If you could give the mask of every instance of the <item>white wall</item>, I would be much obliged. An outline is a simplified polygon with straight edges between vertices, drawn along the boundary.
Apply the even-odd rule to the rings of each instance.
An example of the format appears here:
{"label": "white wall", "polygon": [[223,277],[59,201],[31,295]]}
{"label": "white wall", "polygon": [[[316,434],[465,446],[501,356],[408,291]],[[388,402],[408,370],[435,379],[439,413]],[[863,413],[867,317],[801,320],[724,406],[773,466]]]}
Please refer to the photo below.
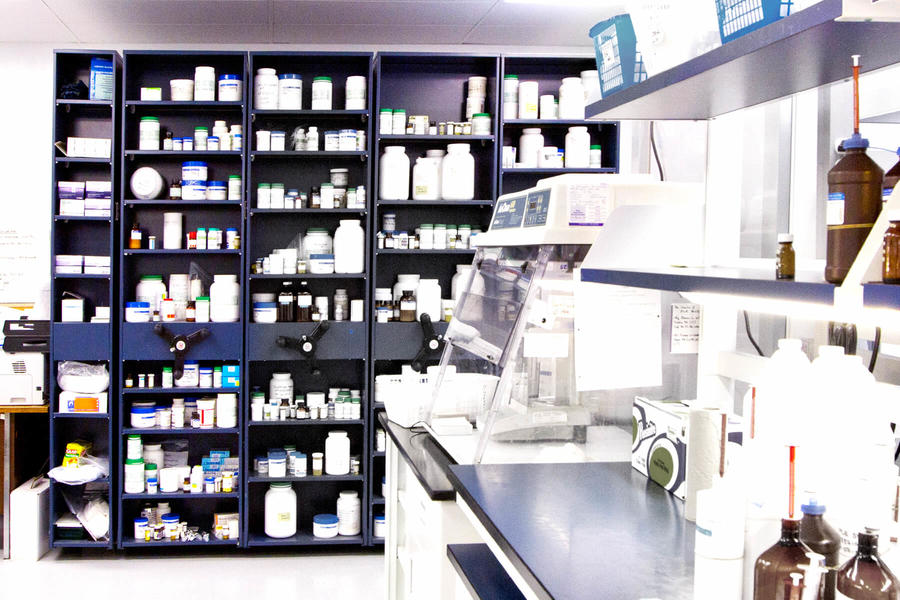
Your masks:
{"label": "white wall", "polygon": [[[0,43],[0,81],[5,82],[6,93],[0,94],[0,126],[3,142],[0,146],[0,170],[4,190],[0,197],[1,230],[8,225],[19,232],[34,234],[40,263],[38,276],[30,291],[22,293],[22,300],[33,300],[42,285],[49,284],[49,241],[51,210],[51,145],[53,110],[53,49],[79,48],[71,43]],[[411,45],[377,46],[260,44],[256,45],[153,45],[137,44],[124,47],[116,44],[91,44],[87,49],[98,48],[122,51],[126,49],[188,49],[261,50],[372,51],[498,53],[510,52],[509,47],[467,45],[463,46]],[[576,55],[591,56],[590,50],[582,47],[517,47],[510,53],[553,56]]]}

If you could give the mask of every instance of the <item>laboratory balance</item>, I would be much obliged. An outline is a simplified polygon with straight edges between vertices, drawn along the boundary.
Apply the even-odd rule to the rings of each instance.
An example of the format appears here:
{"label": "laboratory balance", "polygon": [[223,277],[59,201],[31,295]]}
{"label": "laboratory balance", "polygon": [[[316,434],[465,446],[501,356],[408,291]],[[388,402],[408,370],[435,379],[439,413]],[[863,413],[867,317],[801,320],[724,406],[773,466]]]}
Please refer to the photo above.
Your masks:
{"label": "laboratory balance", "polygon": [[[599,421],[599,408],[576,384],[576,289],[582,284],[576,272],[615,209],[622,224],[623,235],[652,221],[664,230],[682,218],[702,218],[702,198],[694,185],[657,182],[650,177],[597,174],[568,174],[539,181],[535,187],[498,198],[488,231],[474,238],[477,248],[470,277],[464,286],[444,338],[445,345],[437,371],[431,402],[424,415],[432,430],[440,436],[470,433],[475,425],[478,441],[472,462],[481,463],[489,444],[584,444]],[[635,235],[630,244],[644,244],[647,240]]]}

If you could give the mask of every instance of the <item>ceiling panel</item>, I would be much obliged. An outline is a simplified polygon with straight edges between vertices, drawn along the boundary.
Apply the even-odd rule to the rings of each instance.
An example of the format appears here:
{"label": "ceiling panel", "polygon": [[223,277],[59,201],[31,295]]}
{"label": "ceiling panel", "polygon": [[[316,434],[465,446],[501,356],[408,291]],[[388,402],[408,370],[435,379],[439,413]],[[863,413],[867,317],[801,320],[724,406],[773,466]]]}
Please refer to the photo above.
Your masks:
{"label": "ceiling panel", "polygon": [[0,21],[0,42],[78,42],[76,38],[44,4],[37,0],[3,0],[0,4],[2,11],[2,21]]}
{"label": "ceiling panel", "polygon": [[273,23],[286,23],[319,24],[329,26],[337,26],[342,24],[425,25],[474,25],[495,4],[495,0],[468,0],[421,2],[376,1],[366,2],[335,0],[323,2],[293,1],[275,0],[273,7]]}
{"label": "ceiling panel", "polygon": [[278,43],[307,44],[409,44],[461,44],[471,28],[467,26],[445,26],[349,25],[332,28],[317,26],[295,25],[275,23],[272,41]]}
{"label": "ceiling panel", "polygon": [[[180,25],[193,24],[203,26],[221,24],[268,24],[268,2],[263,0],[65,0],[44,0],[66,24],[81,24],[102,23],[128,26],[145,24],[164,23]],[[195,41],[190,35],[181,41]]]}
{"label": "ceiling panel", "polygon": [[185,43],[187,39],[192,43],[200,44],[233,43],[263,43],[269,41],[269,26],[265,24],[249,24],[209,25],[199,28],[192,24],[133,24],[126,27],[111,27],[107,24],[95,23],[80,23],[72,26],[80,41],[87,43],[114,43],[135,47],[140,44],[175,43]]}
{"label": "ceiling panel", "polygon": [[558,28],[566,28],[579,25],[586,32],[596,23],[623,12],[627,12],[621,0],[598,0],[591,6],[541,5],[498,2],[487,14],[481,24],[493,27],[535,26],[552,31]]}
{"label": "ceiling panel", "polygon": [[588,34],[588,30],[578,23],[569,26],[548,28],[544,27],[512,27],[480,26],[474,29],[465,39],[465,44],[476,44],[518,46],[563,46],[592,48],[592,41]]}

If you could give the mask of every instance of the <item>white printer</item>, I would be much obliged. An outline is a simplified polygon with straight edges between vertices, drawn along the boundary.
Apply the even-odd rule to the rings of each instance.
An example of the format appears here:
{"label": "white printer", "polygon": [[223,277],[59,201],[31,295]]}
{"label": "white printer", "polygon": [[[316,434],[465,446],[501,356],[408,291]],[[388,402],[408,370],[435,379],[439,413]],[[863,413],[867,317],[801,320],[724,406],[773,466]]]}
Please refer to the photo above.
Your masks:
{"label": "white printer", "polygon": [[43,405],[46,401],[46,362],[49,349],[50,331],[49,320],[6,320],[3,326],[2,351],[0,355],[0,405]]}

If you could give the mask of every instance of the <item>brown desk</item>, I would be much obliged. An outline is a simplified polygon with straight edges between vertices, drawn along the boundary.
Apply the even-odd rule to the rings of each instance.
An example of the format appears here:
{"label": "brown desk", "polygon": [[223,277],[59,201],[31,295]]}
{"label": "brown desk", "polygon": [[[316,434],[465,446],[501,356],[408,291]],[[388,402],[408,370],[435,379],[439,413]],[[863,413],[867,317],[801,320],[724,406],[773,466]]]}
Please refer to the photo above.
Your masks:
{"label": "brown desk", "polygon": [[48,405],[0,405],[0,415],[4,415],[3,438],[3,494],[2,498],[3,516],[3,558],[8,560],[10,553],[9,547],[10,543],[10,531],[9,506],[14,463],[13,459],[14,445],[15,418],[17,414],[46,414],[49,410]]}

